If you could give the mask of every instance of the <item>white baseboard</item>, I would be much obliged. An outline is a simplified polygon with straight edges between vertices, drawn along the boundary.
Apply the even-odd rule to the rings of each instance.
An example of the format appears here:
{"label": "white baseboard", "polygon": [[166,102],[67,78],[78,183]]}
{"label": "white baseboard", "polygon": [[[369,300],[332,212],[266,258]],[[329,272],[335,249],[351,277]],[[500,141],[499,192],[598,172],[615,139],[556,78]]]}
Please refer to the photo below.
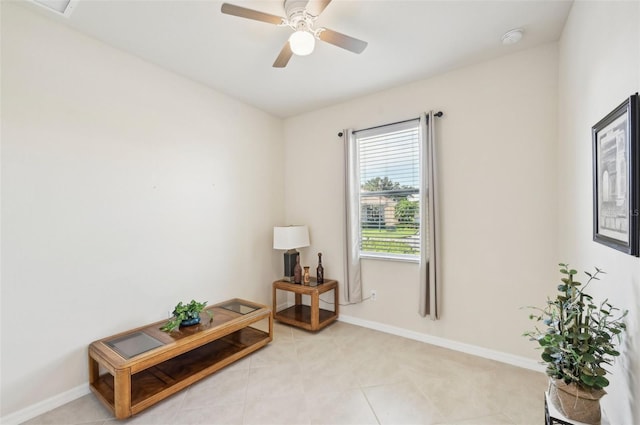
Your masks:
{"label": "white baseboard", "polygon": [[79,398],[90,393],[89,384],[85,383],[48,399],[42,401],[23,409],[0,418],[0,423],[4,425],[17,425],[56,408]]}
{"label": "white baseboard", "polygon": [[338,319],[339,321],[395,335],[453,350],[497,361],[519,367],[539,372],[544,372],[544,366],[531,359],[477,346],[421,333],[409,330],[372,321],[362,319],[351,316],[346,316],[341,314]]}
{"label": "white baseboard", "polygon": [[277,311],[280,311],[288,308],[294,305],[293,303],[289,303],[288,300],[277,305]]}

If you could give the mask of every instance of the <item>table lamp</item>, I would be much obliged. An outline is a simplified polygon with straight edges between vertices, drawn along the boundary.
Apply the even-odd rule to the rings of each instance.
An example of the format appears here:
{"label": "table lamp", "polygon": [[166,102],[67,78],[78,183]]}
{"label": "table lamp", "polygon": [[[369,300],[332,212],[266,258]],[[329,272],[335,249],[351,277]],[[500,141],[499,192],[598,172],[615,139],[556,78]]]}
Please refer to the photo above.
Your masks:
{"label": "table lamp", "polygon": [[273,238],[273,248],[287,250],[284,254],[284,276],[283,280],[293,282],[294,270],[299,253],[295,248],[307,247],[310,245],[308,227],[305,225],[293,225],[282,227],[274,227]]}

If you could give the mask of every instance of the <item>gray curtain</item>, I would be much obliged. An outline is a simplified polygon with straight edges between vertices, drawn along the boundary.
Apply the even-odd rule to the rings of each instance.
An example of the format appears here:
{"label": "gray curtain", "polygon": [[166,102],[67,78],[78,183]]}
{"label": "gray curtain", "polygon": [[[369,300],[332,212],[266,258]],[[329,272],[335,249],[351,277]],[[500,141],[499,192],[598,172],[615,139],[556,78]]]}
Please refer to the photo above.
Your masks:
{"label": "gray curtain", "polygon": [[345,207],[346,212],[345,219],[346,242],[345,249],[345,268],[344,289],[346,301],[350,303],[357,303],[362,302],[362,292],[361,269],[359,253],[359,225],[360,209],[359,194],[360,190],[359,161],[357,141],[353,134],[353,130],[348,129],[343,131],[343,138],[345,154],[344,156],[345,160],[344,166],[345,170]]}
{"label": "gray curtain", "polygon": [[439,298],[440,288],[439,230],[438,197],[438,189],[435,135],[434,131],[435,117],[433,111],[426,114],[422,114],[420,118],[421,136],[421,156],[422,172],[421,181],[422,207],[420,212],[421,234],[420,283],[419,314],[424,317],[428,316],[433,320],[438,320],[440,313],[440,302]]}

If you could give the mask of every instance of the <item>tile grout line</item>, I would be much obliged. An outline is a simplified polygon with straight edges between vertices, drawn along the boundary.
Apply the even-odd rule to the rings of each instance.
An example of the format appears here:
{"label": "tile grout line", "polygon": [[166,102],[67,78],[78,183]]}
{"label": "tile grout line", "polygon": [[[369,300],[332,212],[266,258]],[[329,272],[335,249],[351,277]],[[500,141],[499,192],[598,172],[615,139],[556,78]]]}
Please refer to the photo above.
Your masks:
{"label": "tile grout line", "polygon": [[[246,420],[247,402],[247,395],[251,377],[252,372],[252,368],[254,360],[253,356],[249,356],[249,365],[247,373],[247,377],[246,384],[244,390],[244,397],[242,406],[242,419],[241,424],[245,424]],[[274,340],[275,338],[275,331],[274,333]]]}
{"label": "tile grout line", "polygon": [[381,425],[381,422],[374,408],[362,387],[361,385],[359,389],[365,398],[365,399],[375,418],[378,425]]}

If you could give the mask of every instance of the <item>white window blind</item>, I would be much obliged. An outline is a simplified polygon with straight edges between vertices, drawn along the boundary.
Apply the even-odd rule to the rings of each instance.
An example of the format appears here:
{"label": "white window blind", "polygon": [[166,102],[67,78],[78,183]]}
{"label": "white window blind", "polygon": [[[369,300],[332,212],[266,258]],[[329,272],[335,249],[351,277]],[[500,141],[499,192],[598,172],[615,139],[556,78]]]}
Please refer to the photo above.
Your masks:
{"label": "white window blind", "polygon": [[420,206],[420,129],[419,120],[415,119],[356,132],[360,169],[360,256],[418,259],[420,254]]}

